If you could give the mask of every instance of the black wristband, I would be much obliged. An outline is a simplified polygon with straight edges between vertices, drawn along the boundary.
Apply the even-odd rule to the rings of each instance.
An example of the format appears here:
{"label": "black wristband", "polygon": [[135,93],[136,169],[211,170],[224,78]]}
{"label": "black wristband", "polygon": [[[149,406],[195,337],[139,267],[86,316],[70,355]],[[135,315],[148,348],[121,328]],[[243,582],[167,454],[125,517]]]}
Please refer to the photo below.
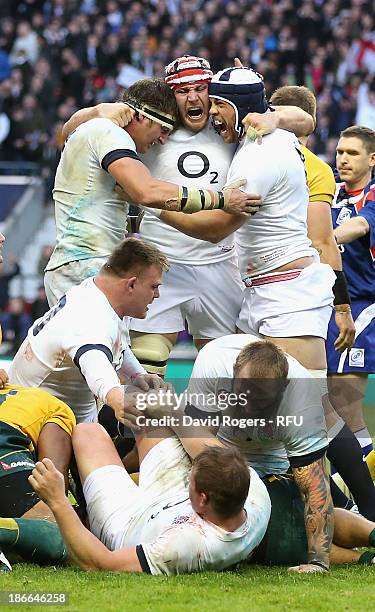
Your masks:
{"label": "black wristband", "polygon": [[180,210],[183,211],[187,203],[188,199],[188,188],[184,186],[182,186],[182,193],[181,197]]}
{"label": "black wristband", "polygon": [[340,271],[334,270],[336,277],[335,283],[333,287],[334,299],[334,305],[345,304],[350,304],[351,302],[348,290],[346,278],[344,272]]}
{"label": "black wristband", "polygon": [[225,203],[224,193],[221,191],[219,191],[218,194],[218,202],[219,200],[218,207],[220,209],[224,209]]}

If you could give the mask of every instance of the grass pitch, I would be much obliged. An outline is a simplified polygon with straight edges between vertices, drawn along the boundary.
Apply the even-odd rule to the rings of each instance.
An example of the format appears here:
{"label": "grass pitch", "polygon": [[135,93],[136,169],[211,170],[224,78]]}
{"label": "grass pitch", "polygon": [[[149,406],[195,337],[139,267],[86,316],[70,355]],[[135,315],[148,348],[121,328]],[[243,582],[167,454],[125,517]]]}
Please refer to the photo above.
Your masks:
{"label": "grass pitch", "polygon": [[[270,611],[291,612],[339,612],[344,611],[357,612],[375,609],[375,567],[355,566],[344,566],[332,569],[328,575],[296,575],[288,573],[286,569],[274,568],[266,569],[258,567],[244,569],[237,573],[207,573],[189,576],[167,577],[157,577],[134,574],[85,573],[75,568],[51,569],[22,564],[14,566],[14,571],[9,574],[0,574],[0,591],[30,592],[43,591],[48,593],[66,591],[69,595],[69,605],[52,607],[61,610],[80,611],[169,612],[181,611],[192,612],[266,612]],[[0,606],[4,609],[16,608],[33,611],[47,609],[45,605],[24,605]]]}

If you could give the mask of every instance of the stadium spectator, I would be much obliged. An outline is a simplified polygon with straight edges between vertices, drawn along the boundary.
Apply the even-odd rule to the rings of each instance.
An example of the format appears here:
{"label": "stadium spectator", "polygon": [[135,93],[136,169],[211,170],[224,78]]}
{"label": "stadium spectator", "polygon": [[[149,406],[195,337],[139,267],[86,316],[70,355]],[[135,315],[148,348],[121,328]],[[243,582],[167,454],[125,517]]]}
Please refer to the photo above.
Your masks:
{"label": "stadium spectator", "polygon": [[31,303],[30,311],[31,317],[33,322],[44,315],[49,309],[49,307],[45,291],[44,285],[38,286],[38,291],[36,299]]}
{"label": "stadium spectator", "polygon": [[11,280],[17,276],[20,272],[20,267],[17,258],[14,256],[8,256],[8,267],[6,271],[1,268],[0,275],[0,311],[5,309],[8,303],[9,299],[9,284]]}
{"label": "stadium spectator", "polygon": [[4,344],[6,344],[7,349],[5,355],[13,356],[18,350],[26,336],[31,323],[31,317],[25,310],[25,305],[24,300],[20,297],[10,298],[8,303],[7,310],[0,315],[1,324]]}
{"label": "stadium spectator", "polygon": [[38,263],[38,275],[39,273],[41,279],[43,279],[46,266],[49,260],[54,248],[52,245],[44,245],[42,249]]}

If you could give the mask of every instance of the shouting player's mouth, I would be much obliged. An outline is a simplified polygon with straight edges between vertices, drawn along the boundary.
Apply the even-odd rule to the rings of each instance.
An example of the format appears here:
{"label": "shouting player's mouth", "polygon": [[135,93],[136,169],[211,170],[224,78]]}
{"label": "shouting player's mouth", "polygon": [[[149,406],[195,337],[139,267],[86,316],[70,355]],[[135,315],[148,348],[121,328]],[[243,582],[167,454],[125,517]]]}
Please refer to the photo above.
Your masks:
{"label": "shouting player's mouth", "polygon": [[224,135],[227,131],[227,126],[225,122],[221,120],[217,119],[213,119],[213,125],[216,132],[221,135],[224,136]]}
{"label": "shouting player's mouth", "polygon": [[201,120],[204,114],[204,109],[200,106],[191,106],[186,109],[186,113],[190,120],[192,121],[196,120],[197,121]]}

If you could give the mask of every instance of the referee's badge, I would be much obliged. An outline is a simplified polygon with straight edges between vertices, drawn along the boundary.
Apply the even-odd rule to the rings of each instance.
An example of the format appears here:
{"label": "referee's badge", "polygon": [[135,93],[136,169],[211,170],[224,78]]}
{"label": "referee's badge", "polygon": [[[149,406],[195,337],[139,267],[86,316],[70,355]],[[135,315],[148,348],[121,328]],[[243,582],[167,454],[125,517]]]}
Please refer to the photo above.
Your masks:
{"label": "referee's badge", "polygon": [[339,225],[340,225],[348,221],[351,217],[351,211],[349,208],[345,207],[343,207],[340,211],[340,212],[336,220],[336,224]]}
{"label": "referee's badge", "polygon": [[354,348],[349,351],[349,366],[356,367],[364,367],[365,363],[364,364],[365,354],[365,349],[363,348]]}

